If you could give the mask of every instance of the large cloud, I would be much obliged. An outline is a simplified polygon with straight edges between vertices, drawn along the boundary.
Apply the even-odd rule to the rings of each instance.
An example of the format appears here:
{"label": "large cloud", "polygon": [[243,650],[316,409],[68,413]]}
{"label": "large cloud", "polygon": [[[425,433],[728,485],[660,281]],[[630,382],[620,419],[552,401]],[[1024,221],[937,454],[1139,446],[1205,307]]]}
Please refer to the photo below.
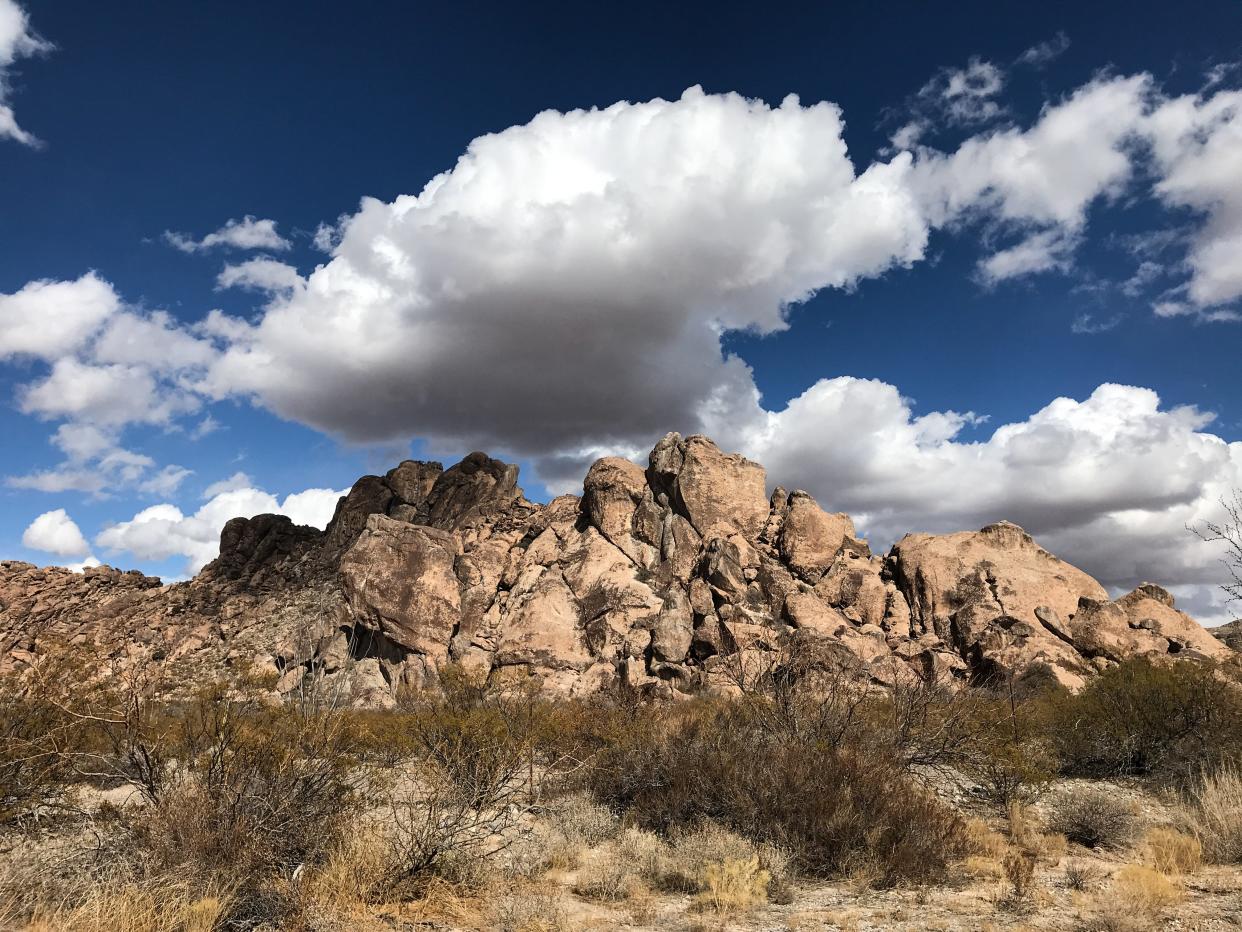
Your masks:
{"label": "large cloud", "polygon": [[385,203],[369,199],[343,226],[332,260],[269,306],[261,322],[235,343],[212,372],[219,390],[249,392],[280,414],[354,440],[378,441],[420,434],[450,445],[499,444],[521,454],[630,441],[667,425],[695,427],[702,407],[724,388],[751,384],[741,362],[721,357],[719,337],[727,329],[779,330],[786,305],[825,287],[845,287],[922,256],[928,232],[909,183],[908,154],[857,173],[845,150],[840,112],[830,103],[804,107],[792,96],[775,108],[735,95],[705,95],[695,87],[675,102],[619,103],[604,110],[542,113],[528,124],[475,140],[453,170],[434,178],[420,194]]}

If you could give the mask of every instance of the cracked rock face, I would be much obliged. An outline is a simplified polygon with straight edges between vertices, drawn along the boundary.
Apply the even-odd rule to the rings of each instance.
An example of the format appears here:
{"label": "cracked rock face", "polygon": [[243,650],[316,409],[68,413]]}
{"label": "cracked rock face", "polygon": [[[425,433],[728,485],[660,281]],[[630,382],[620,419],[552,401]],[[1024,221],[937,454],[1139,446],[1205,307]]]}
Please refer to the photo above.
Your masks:
{"label": "cracked rock face", "polygon": [[0,674],[18,672],[41,651],[87,644],[119,663],[170,662],[189,682],[245,667],[271,671],[280,691],[292,690],[309,674],[340,678],[357,703],[383,706],[402,686],[423,687],[448,663],[494,675],[538,677],[549,689],[580,694],[619,683],[664,693],[735,689],[738,671],[760,669],[775,657],[808,650],[846,662],[862,677],[887,684],[902,676],[933,675],[971,682],[1044,677],[1078,689],[1101,669],[1135,654],[1194,660],[1220,656],[1229,649],[1176,608],[1168,592],[1148,583],[1113,603],[1096,580],[1043,550],[1021,528],[1003,521],[972,533],[907,535],[884,557],[873,555],[847,515],[827,512],[805,491],[767,493],[764,468],[701,437],[669,434],[655,446],[645,467],[615,457],[598,460],[585,477],[582,496],[561,496],[544,506],[527,501],[517,483],[517,468],[476,452],[446,471],[437,463],[406,461],[383,476],[362,477],[342,500],[324,533],[272,516],[232,520],[222,532],[221,556],[191,582],[161,588],[157,580],[105,568],[78,574],[0,562]]}

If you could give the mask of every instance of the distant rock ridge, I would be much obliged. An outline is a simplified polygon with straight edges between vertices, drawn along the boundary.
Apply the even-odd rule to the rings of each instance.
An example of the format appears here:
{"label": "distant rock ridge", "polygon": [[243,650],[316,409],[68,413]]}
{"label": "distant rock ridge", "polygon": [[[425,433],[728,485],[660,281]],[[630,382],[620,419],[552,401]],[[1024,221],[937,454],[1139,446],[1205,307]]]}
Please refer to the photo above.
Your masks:
{"label": "distant rock ridge", "polygon": [[517,483],[518,468],[475,452],[445,471],[439,463],[405,461],[385,475],[359,478],[323,532],[271,515],[232,519],[222,531],[220,556],[191,581],[163,587],[153,578],[103,567],[78,573],[14,562],[0,562],[0,675],[18,672],[40,652],[59,644],[95,652],[113,663],[160,662],[191,680],[246,668],[275,673],[279,692],[295,690],[306,676],[342,677],[356,703],[387,704],[398,688],[427,686],[445,664],[460,664],[488,675],[536,676],[551,690],[577,695],[618,684],[669,694],[735,689],[740,677],[779,656],[810,652],[849,664],[859,675],[883,684],[917,673],[973,682],[1050,679],[1076,690],[1108,666],[1138,654],[1179,660],[1224,657],[1230,648],[1176,608],[1169,592],[1149,582],[1113,602],[1099,582],[1044,550],[1019,526],[1002,521],[972,532],[906,535],[885,556],[873,555],[847,515],[826,513],[806,491],[767,490],[764,468],[738,455],[724,453],[708,438],[669,433],[652,450],[647,467],[610,456],[591,465],[580,496],[564,495],[545,505],[528,502]]}

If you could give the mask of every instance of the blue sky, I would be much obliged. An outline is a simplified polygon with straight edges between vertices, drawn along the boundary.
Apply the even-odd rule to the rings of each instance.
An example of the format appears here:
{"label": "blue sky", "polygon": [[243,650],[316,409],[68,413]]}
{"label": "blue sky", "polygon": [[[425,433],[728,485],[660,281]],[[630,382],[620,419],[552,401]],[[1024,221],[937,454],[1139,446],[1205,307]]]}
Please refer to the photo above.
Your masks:
{"label": "blue sky", "polygon": [[0,2],[0,556],[72,564],[88,556],[177,578],[201,563],[228,512],[279,507],[316,522],[354,478],[413,454],[450,460],[476,446],[522,461],[528,494],[570,490],[595,454],[641,455],[664,430],[704,431],[768,464],[771,481],[807,487],[827,508],[847,510],[883,546],[907,529],[951,530],[1009,516],[1116,589],[1150,576],[1172,585],[1202,617],[1219,617],[1215,556],[1183,531],[1241,479],[1242,150],[1239,93],[1242,7],[1236,3],[1170,4],[677,4],[210,4]]}

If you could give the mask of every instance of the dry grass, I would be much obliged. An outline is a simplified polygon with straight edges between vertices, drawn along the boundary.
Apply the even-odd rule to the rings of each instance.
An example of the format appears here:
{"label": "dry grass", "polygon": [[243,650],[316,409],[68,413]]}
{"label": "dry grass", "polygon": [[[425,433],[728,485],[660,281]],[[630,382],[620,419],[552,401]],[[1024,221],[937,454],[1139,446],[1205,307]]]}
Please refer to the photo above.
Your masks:
{"label": "dry grass", "polygon": [[[1009,845],[1005,838],[995,831],[983,820],[976,818],[972,818],[966,821],[966,832],[969,849],[974,856],[992,859],[998,861],[1002,859],[1009,849]],[[1022,819],[1023,811],[1018,810],[1018,818]],[[1013,819],[1011,815],[1011,832],[1013,825]]]}
{"label": "dry grass", "polygon": [[1181,903],[1185,898],[1185,891],[1180,885],[1151,867],[1140,865],[1127,865],[1115,874],[1105,889],[1093,895],[1087,902],[1087,927],[1102,932],[1140,932],[1157,927],[1169,909]]}
{"label": "dry grass", "polygon": [[1158,827],[1148,831],[1143,838],[1140,847],[1145,862],[1159,872],[1168,875],[1187,874],[1195,872],[1202,866],[1203,856],[1202,846],[1197,838],[1167,827]]}
{"label": "dry grass", "polygon": [[357,912],[363,906],[381,901],[387,889],[392,869],[391,847],[378,825],[363,824],[344,835],[330,851],[324,865],[308,873],[297,886],[297,891],[303,902],[334,912],[348,914]]}
{"label": "dry grass", "polygon": [[1010,803],[1007,810],[1010,841],[1024,852],[1040,861],[1056,865],[1067,852],[1067,838],[1058,832],[1043,832],[1031,807],[1017,800]]}
{"label": "dry grass", "polygon": [[696,896],[694,905],[699,909],[724,914],[734,914],[752,909],[766,901],[770,874],[761,867],[758,856],[753,856],[746,860],[728,859],[718,864],[708,865],[704,872],[704,890]]}
{"label": "dry grass", "polygon": [[1188,813],[1207,858],[1215,863],[1232,864],[1242,863],[1242,769],[1235,767],[1224,767],[1212,773],[1205,774],[1191,790]]}
{"label": "dry grass", "polygon": [[228,912],[228,897],[223,895],[196,896],[179,886],[169,885],[140,887],[136,885],[127,885],[115,888],[98,888],[83,902],[75,906],[36,911],[32,919],[20,928],[25,932],[214,932]]}

